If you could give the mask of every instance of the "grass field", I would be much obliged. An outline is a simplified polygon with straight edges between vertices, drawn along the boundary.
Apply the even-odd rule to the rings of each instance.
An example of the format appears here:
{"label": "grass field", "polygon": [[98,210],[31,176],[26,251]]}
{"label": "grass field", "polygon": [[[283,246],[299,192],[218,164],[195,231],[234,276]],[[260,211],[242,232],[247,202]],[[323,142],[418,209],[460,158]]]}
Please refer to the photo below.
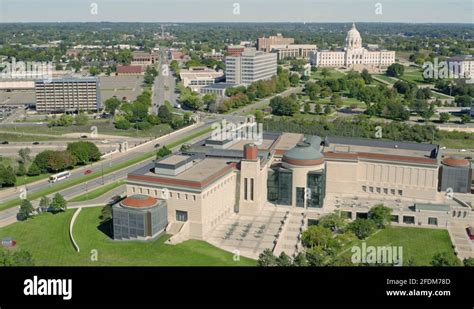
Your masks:
{"label": "grass field", "polygon": [[421,71],[418,69],[409,67],[405,67],[404,75],[399,78],[406,81],[413,82],[419,84],[426,84],[425,80],[424,80],[422,71]]}
{"label": "grass field", "polygon": [[47,125],[37,126],[19,126],[15,128],[2,128],[2,131],[21,133],[50,134],[48,135],[58,136],[71,133],[91,133],[91,127],[93,126],[97,127],[97,131],[99,134],[110,135],[134,137],[158,137],[171,132],[174,130],[167,124],[162,124],[155,126],[148,130],[137,130],[132,128],[127,130],[120,130],[115,128],[112,120],[102,119],[90,121],[88,125],[80,126],[73,125],[69,127],[53,127],[49,128]]}
{"label": "grass field", "polygon": [[80,195],[69,200],[69,202],[81,202],[95,199],[101,196],[114,189],[119,187],[125,183],[124,179],[121,181],[116,182],[106,185],[102,186],[96,189],[84,194]]}
{"label": "grass field", "polygon": [[[170,236],[163,236],[156,240],[148,242],[132,241],[123,242],[114,241],[98,228],[104,229],[100,224],[99,216],[101,211],[100,207],[82,209],[74,227],[74,236],[80,248],[80,253],[76,253],[68,236],[69,223],[75,210],[54,215],[49,213],[40,215],[27,221],[15,223],[7,227],[0,229],[0,238],[9,236],[17,241],[17,249],[26,249],[32,253],[36,266],[164,266],[251,266],[256,265],[256,261],[241,256],[239,261],[233,261],[233,254],[222,250],[202,241],[192,240],[173,246],[164,243]],[[91,252],[97,252],[97,261],[91,261]]]}
{"label": "grass field", "polygon": [[[329,74],[327,77],[327,79],[334,78],[340,78],[344,76],[345,76],[345,74],[332,68],[328,68]],[[315,72],[311,72],[311,79],[324,79],[322,75],[321,76],[322,68],[317,68],[319,69]]]}
{"label": "grass field", "polygon": [[[403,263],[406,264],[410,258],[414,259],[416,265],[421,266],[429,266],[433,255],[440,252],[449,252],[454,255],[454,251],[452,245],[448,232],[442,229],[433,229],[404,227],[389,227],[374,234],[365,240],[368,246],[401,246],[403,249]],[[351,257],[351,252],[349,247],[343,254]],[[355,243],[350,245],[351,248],[354,245],[361,245],[362,241],[358,241]]]}
{"label": "grass field", "polygon": [[396,83],[397,81],[397,79],[383,74],[374,74],[373,77],[374,77],[389,83],[392,85]]}
{"label": "grass field", "polygon": [[[39,141],[37,142],[46,141],[60,140],[60,138],[44,136],[40,136],[24,134],[12,133],[0,133],[0,141],[19,142],[32,142]],[[0,130],[12,131],[12,129],[10,128],[1,128]]]}

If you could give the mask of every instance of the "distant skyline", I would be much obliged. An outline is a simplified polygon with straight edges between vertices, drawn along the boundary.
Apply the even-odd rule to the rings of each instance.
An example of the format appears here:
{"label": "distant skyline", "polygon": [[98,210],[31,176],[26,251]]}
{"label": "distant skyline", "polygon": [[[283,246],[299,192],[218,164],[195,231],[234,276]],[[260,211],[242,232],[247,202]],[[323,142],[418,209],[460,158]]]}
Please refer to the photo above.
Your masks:
{"label": "distant skyline", "polygon": [[[474,0],[0,0],[0,22],[99,22],[103,21],[116,22],[273,22],[396,22],[419,23],[474,23]],[[239,10],[241,14],[234,14]]]}

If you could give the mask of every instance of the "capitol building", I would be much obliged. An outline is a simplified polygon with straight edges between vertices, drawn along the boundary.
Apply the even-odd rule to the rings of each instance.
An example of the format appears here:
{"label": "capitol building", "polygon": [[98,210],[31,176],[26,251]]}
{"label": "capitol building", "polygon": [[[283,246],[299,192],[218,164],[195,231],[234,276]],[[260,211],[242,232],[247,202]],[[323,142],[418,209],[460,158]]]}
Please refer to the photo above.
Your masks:
{"label": "capitol building", "polygon": [[388,67],[390,65],[395,62],[395,51],[382,50],[377,48],[366,48],[362,46],[362,39],[360,33],[353,24],[346,37],[344,49],[339,51],[335,51],[321,50],[313,53],[311,59],[311,64],[320,67],[344,67],[354,69],[359,69],[366,68],[370,70],[375,70]]}

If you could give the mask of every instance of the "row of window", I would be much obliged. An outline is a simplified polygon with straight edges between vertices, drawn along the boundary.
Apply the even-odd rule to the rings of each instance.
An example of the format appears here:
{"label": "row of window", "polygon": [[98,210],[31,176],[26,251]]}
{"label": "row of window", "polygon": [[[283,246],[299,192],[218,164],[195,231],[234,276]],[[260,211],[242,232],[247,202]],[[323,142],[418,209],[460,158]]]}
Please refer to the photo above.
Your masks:
{"label": "row of window", "polygon": [[194,194],[180,193],[176,192],[174,193],[166,189],[150,189],[138,188],[132,187],[132,192],[134,193],[147,194],[148,196],[152,196],[152,195],[159,198],[170,199],[174,197],[178,200],[181,199],[187,200],[189,199],[196,200],[196,195]]}
{"label": "row of window", "polygon": [[381,194],[390,195],[396,195],[403,196],[403,190],[399,189],[385,188],[369,186],[362,185],[362,191],[364,192]]}
{"label": "row of window", "polygon": [[253,201],[254,199],[254,178],[244,178],[244,200],[249,200]]}

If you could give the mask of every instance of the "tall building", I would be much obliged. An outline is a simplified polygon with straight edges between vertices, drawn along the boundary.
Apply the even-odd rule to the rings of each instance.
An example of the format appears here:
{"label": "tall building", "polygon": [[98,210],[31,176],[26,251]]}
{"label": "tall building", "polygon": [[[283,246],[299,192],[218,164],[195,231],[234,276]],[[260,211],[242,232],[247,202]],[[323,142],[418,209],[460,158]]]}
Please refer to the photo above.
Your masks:
{"label": "tall building", "polygon": [[318,51],[314,53],[311,58],[311,63],[316,66],[325,67],[346,67],[351,68],[358,67],[381,68],[387,67],[395,62],[395,51],[391,51],[376,49],[367,49],[362,46],[362,39],[360,34],[353,23],[352,27],[348,32],[345,42],[345,46],[343,50],[337,51]]}
{"label": "tall building", "polygon": [[257,50],[266,52],[270,52],[271,50],[271,45],[287,45],[294,44],[294,39],[292,38],[287,38],[283,37],[281,33],[279,33],[275,36],[271,36],[267,38],[263,37],[264,38],[258,38],[257,43]]}
{"label": "tall building", "polygon": [[86,111],[96,111],[101,108],[100,93],[100,84],[98,78],[67,78],[63,79],[54,79],[50,82],[46,81],[35,81],[36,110],[39,112],[63,112]]}
{"label": "tall building", "polygon": [[226,57],[226,83],[249,85],[254,82],[268,79],[277,74],[277,54],[273,53],[267,53],[253,49],[247,49],[239,56],[230,56]]}

